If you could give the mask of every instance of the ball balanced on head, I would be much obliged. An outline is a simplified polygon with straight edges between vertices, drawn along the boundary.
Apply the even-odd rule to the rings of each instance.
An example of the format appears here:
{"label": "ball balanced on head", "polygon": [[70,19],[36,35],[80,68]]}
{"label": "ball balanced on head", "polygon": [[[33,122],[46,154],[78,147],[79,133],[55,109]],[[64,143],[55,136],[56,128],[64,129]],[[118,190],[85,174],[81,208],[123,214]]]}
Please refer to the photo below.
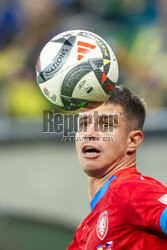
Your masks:
{"label": "ball balanced on head", "polygon": [[115,56],[109,45],[99,36],[91,32],[79,30],[72,30],[60,34],[51,39],[42,50],[38,59],[36,67],[36,79],[42,92],[47,99],[61,109],[69,111],[79,111],[96,107],[102,102],[106,101],[114,88],[114,86],[118,79],[118,64]]}

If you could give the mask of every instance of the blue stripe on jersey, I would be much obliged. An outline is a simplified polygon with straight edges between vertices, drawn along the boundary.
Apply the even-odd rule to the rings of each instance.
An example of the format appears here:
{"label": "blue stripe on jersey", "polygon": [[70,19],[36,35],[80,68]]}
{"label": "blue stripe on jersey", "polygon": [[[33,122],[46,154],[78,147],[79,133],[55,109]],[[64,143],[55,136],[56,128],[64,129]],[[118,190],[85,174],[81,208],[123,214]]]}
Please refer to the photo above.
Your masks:
{"label": "blue stripe on jersey", "polygon": [[100,189],[95,195],[93,199],[90,203],[90,205],[91,211],[92,211],[94,207],[97,203],[102,197],[105,193],[106,192],[111,181],[112,180],[116,178],[117,177],[114,176],[110,177]]}
{"label": "blue stripe on jersey", "polygon": [[167,234],[167,206],[162,212],[160,216],[159,224],[162,231]]}

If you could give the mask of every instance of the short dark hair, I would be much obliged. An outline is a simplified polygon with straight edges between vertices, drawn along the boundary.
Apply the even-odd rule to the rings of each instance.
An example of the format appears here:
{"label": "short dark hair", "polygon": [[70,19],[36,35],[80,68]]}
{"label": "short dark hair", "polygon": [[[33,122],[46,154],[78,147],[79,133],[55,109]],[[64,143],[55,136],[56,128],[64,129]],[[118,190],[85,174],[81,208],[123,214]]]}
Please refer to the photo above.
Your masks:
{"label": "short dark hair", "polygon": [[124,114],[126,119],[127,119],[128,123],[127,125],[128,129],[133,130],[142,130],[143,128],[146,115],[146,106],[143,100],[137,95],[133,93],[127,88],[123,86],[116,86],[113,91],[111,95],[107,101],[106,100],[105,104],[110,104],[120,105],[123,109]]}

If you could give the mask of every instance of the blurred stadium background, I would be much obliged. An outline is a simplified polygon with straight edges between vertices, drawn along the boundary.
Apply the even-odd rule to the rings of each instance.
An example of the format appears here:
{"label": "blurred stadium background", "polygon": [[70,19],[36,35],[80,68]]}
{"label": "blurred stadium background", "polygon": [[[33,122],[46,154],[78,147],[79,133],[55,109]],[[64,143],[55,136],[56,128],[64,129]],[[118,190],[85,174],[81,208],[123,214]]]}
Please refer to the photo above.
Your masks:
{"label": "blurred stadium background", "polygon": [[123,83],[144,97],[148,106],[148,115],[144,131],[145,139],[137,155],[138,168],[143,174],[152,176],[167,185],[167,94],[167,0],[142,0],[138,1],[128,0],[32,0],[0,0],[0,160],[0,250],[64,250],[72,239],[76,227],[89,212],[89,203],[87,193],[87,181],[82,171],[75,153],[74,143],[62,142],[61,137],[54,134],[42,134],[42,116],[43,110],[55,108],[42,96],[35,81],[35,66],[39,53],[46,42],[55,35],[66,30],[77,29],[89,30],[98,34],[105,38],[112,47],[118,59],[120,70],[119,82]]}

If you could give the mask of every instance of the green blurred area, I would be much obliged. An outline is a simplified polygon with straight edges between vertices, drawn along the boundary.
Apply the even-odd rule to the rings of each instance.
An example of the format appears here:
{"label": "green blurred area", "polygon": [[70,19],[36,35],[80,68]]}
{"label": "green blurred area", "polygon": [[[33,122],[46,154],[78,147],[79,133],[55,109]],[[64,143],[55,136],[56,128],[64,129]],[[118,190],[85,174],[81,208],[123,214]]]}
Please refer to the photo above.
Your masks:
{"label": "green blurred area", "polygon": [[30,219],[13,217],[9,216],[10,217],[0,217],[0,250],[47,250],[45,249],[52,250],[62,250],[66,249],[69,244],[72,240],[74,232],[73,228],[64,227],[58,224],[49,224],[44,222],[32,220]]}

